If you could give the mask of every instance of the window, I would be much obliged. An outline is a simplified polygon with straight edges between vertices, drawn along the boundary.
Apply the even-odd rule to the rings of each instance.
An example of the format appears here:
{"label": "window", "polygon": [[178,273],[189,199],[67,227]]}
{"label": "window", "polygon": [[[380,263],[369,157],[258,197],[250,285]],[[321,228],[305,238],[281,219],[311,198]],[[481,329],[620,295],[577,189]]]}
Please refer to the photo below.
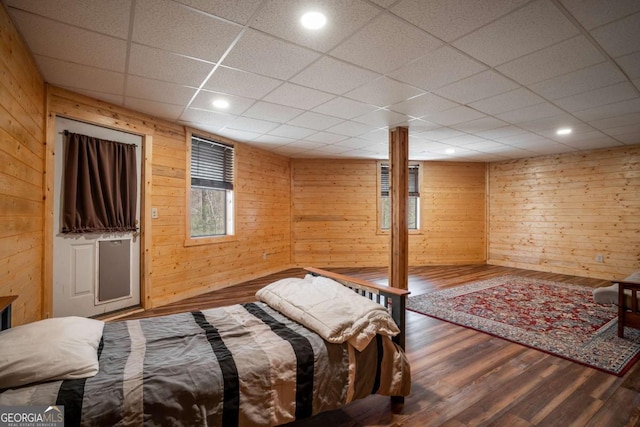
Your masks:
{"label": "window", "polygon": [[193,238],[234,235],[233,195],[234,173],[234,147],[198,136],[192,135],[191,140],[191,176],[190,199],[190,236]]}
{"label": "window", "polygon": [[[419,164],[409,164],[408,187],[409,187],[408,212],[408,226],[409,230],[419,230],[420,216],[419,169]],[[380,189],[379,200],[380,214],[379,222],[381,230],[389,230],[391,223],[389,184],[389,164],[380,163]]]}

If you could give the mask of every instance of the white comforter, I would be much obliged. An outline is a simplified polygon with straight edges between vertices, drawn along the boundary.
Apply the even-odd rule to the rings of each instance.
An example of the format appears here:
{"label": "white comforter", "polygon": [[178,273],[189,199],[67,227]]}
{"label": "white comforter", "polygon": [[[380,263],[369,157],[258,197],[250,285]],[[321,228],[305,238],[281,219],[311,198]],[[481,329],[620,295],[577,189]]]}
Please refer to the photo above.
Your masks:
{"label": "white comforter", "polygon": [[400,332],[396,324],[383,306],[357,294],[344,286],[328,278],[308,276],[304,279],[292,278],[282,279],[267,286],[256,293],[257,298],[299,323],[314,331],[327,341],[333,343],[342,343],[347,341],[359,351],[362,351],[376,334],[388,336],[395,336]]}

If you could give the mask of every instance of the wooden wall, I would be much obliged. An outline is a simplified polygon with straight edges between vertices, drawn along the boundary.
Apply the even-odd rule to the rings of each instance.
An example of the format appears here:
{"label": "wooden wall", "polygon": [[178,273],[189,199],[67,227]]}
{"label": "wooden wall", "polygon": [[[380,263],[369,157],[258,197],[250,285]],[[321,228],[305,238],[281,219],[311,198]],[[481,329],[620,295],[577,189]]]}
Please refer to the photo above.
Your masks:
{"label": "wooden wall", "polygon": [[0,266],[0,295],[20,295],[13,305],[13,321],[16,325],[40,319],[42,293],[43,191],[45,99],[45,85],[30,54],[23,43],[4,8],[0,5]]}
{"label": "wooden wall", "polygon": [[[293,248],[293,260],[296,265],[335,266],[387,266],[389,234],[377,233],[377,172],[377,162],[369,160],[331,160],[298,159],[292,160]],[[422,162],[421,202],[421,231],[409,235],[409,265],[485,263],[485,182],[486,168],[484,163]]]}
{"label": "wooden wall", "polygon": [[[489,164],[489,249],[488,263],[500,265],[604,279],[623,278],[640,267],[640,146],[625,147],[540,157]],[[596,254],[604,255],[604,263],[596,262]]]}
{"label": "wooden wall", "polygon": [[151,195],[148,210],[155,206],[160,216],[144,226],[144,231],[151,235],[150,244],[147,306],[153,307],[244,281],[287,268],[291,264],[290,235],[290,159],[242,144],[236,144],[237,164],[235,195],[236,219],[236,240],[204,245],[185,245],[186,227],[186,190],[187,186],[186,167],[186,131],[184,127],[57,88],[51,87],[49,107],[52,113],[122,130],[150,135],[153,146],[151,150]]}

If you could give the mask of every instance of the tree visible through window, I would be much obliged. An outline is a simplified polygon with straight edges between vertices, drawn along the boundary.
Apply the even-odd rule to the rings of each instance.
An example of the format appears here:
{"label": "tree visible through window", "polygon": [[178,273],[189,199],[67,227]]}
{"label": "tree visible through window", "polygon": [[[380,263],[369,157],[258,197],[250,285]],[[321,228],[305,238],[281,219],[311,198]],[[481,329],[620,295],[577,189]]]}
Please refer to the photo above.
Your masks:
{"label": "tree visible through window", "polygon": [[191,178],[190,201],[191,237],[197,237],[220,236],[233,234],[233,219],[234,147],[193,135],[191,151]]}
{"label": "tree visible through window", "polygon": [[[409,186],[408,211],[408,227],[411,231],[419,229],[419,195],[419,165],[409,165],[408,188]],[[385,164],[381,164],[380,177],[380,187],[381,191],[380,198],[380,228],[383,230],[389,230],[391,223],[390,201],[389,186],[389,165]]]}

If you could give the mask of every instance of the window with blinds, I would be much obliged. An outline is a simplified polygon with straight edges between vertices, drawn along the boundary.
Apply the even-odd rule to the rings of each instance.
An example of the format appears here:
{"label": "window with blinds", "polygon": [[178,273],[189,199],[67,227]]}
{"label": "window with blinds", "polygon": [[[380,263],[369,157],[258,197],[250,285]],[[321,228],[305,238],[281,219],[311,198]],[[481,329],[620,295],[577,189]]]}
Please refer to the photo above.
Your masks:
{"label": "window with blinds", "polygon": [[[409,195],[408,204],[408,229],[415,230],[419,229],[419,199],[420,195],[419,180],[419,164],[409,165],[408,176],[408,191]],[[389,177],[389,164],[380,163],[380,228],[383,230],[389,230],[391,218],[390,212]]]}
{"label": "window with blinds", "polygon": [[234,176],[234,147],[205,138],[193,135],[191,142],[191,172],[190,209],[191,237],[199,237],[220,236],[233,234],[233,198]]}

